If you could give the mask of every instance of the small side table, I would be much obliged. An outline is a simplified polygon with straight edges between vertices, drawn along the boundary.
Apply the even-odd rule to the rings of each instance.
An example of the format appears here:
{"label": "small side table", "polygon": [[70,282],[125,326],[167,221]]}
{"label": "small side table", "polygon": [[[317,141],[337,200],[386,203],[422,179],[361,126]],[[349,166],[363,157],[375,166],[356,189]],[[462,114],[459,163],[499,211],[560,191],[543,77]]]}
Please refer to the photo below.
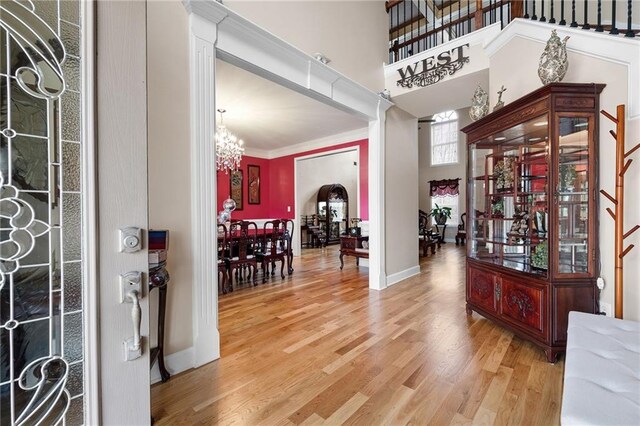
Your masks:
{"label": "small side table", "polygon": [[166,269],[166,262],[162,262],[154,266],[150,266],[149,273],[149,292],[156,288],[158,289],[159,295],[158,320],[158,342],[156,347],[150,349],[150,367],[152,367],[157,359],[162,382],[164,383],[170,379],[170,374],[165,367],[164,358],[164,335],[167,291],[167,287],[170,277]]}

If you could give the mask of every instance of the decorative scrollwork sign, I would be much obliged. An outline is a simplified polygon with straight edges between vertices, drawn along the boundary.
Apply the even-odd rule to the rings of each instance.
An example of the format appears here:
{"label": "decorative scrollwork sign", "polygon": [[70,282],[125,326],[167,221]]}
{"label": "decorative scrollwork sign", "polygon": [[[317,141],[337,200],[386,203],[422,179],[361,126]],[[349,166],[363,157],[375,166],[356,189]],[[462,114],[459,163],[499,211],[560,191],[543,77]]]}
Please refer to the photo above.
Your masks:
{"label": "decorative scrollwork sign", "polygon": [[400,77],[396,85],[410,89],[415,86],[424,87],[434,84],[438,82],[447,76],[454,74],[470,61],[468,56],[464,56],[463,48],[470,48],[468,43],[426,58],[413,64],[397,70]]}

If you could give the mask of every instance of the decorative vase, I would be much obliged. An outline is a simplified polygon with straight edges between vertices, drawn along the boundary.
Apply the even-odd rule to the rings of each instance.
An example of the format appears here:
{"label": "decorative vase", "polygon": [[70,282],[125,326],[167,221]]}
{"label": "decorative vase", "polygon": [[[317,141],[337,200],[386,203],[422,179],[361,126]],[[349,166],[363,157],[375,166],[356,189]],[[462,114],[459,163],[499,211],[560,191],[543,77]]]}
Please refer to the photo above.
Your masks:
{"label": "decorative vase", "polygon": [[569,65],[567,56],[566,45],[569,35],[562,40],[558,36],[556,30],[552,30],[551,36],[547,42],[545,49],[540,58],[538,72],[539,77],[544,85],[555,82],[560,82],[566,74]]}
{"label": "decorative vase", "polygon": [[472,98],[472,102],[471,107],[469,113],[470,118],[474,121],[476,121],[487,115],[489,110],[489,97],[487,93],[482,87],[478,86],[476,89]]}

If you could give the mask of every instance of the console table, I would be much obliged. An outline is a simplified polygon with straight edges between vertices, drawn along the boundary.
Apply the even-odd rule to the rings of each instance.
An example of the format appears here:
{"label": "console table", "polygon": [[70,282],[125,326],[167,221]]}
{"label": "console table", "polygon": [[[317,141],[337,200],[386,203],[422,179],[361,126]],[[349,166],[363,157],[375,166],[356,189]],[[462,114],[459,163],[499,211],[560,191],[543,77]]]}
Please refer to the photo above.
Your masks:
{"label": "console table", "polygon": [[359,266],[359,259],[364,258],[369,259],[369,252],[368,248],[363,248],[362,242],[367,241],[368,243],[369,237],[367,236],[346,236],[344,235],[340,237],[340,256],[339,254],[341,264],[340,269],[342,270],[344,265],[343,258],[345,256],[352,256],[356,258],[356,265]]}

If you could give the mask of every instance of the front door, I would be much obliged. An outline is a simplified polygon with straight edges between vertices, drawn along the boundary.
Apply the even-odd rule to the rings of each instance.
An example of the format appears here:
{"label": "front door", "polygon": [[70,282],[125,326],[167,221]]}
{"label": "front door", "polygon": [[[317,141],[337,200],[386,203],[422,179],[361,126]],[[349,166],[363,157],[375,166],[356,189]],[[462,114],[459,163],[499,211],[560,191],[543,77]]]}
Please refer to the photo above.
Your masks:
{"label": "front door", "polygon": [[[119,302],[119,273],[147,270],[146,252],[118,253],[117,230],[125,225],[146,228],[147,206],[146,179],[146,118],[144,2],[104,2],[94,12],[95,3],[76,0],[42,1],[4,0],[0,3],[0,263],[0,425],[48,424],[143,424],[149,421],[148,343],[142,338],[141,357],[125,362],[124,341],[134,336],[133,304]],[[147,306],[144,288],[141,293],[142,335],[146,335]],[[105,54],[95,61],[96,47]],[[94,16],[98,16],[99,32],[95,32]],[[133,35],[141,36],[133,42],[124,38]]]}

